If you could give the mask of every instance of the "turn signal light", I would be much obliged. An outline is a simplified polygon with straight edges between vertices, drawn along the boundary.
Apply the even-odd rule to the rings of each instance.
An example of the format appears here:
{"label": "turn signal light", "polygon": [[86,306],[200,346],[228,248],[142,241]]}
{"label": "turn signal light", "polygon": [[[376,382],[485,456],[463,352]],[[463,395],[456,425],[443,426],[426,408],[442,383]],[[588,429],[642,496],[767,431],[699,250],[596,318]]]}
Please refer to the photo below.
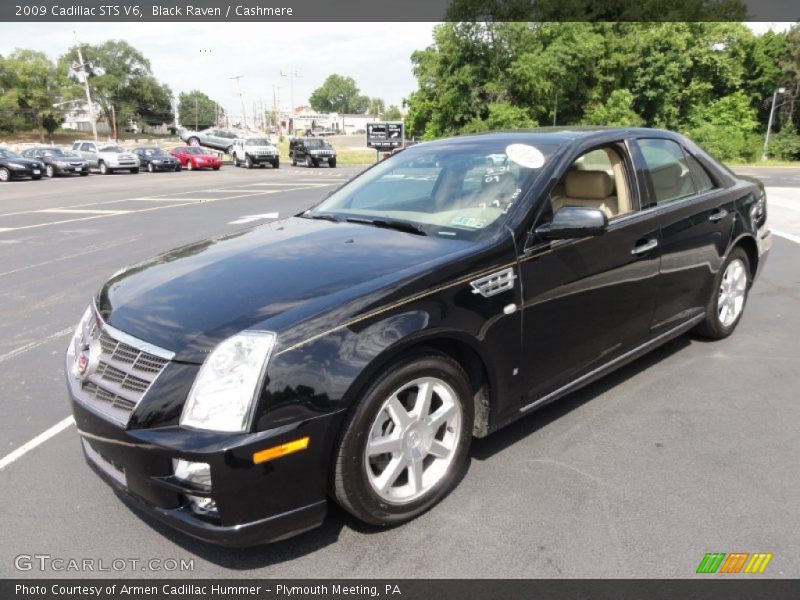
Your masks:
{"label": "turn signal light", "polygon": [[253,463],[258,464],[265,462],[306,449],[311,439],[307,436],[270,448],[253,453]]}

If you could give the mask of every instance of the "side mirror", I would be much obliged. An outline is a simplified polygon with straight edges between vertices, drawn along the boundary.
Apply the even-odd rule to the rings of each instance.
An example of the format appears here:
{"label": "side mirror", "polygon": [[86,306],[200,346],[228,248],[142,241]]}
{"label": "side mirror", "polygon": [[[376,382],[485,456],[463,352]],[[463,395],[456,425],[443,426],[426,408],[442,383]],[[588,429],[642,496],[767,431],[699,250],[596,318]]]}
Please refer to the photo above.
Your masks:
{"label": "side mirror", "polygon": [[595,208],[583,207],[563,206],[555,212],[551,222],[538,226],[535,231],[537,235],[549,240],[563,239],[582,238],[600,235],[604,233],[608,224],[607,216],[602,210]]}

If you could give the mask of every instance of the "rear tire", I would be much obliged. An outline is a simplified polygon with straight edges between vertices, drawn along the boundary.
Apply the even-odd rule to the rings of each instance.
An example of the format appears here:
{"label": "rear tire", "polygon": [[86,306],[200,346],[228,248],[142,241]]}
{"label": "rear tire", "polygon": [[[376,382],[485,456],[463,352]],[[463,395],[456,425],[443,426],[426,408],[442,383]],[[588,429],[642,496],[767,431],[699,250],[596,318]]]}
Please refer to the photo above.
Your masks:
{"label": "rear tire", "polygon": [[200,144],[199,139],[195,137],[192,137],[187,140],[187,144],[191,146],[196,146],[194,147],[200,146]]}
{"label": "rear tire", "polygon": [[698,335],[711,339],[722,339],[731,335],[740,321],[746,305],[747,296],[752,279],[749,258],[743,248],[737,246],[730,253],[717,274],[706,311],[705,320],[698,325],[694,330]]}
{"label": "rear tire", "polygon": [[466,375],[460,365],[448,356],[433,352],[425,352],[402,359],[394,367],[380,375],[371,383],[345,420],[335,457],[332,494],[341,506],[360,520],[374,525],[389,526],[406,522],[428,510],[448,494],[460,480],[466,468],[474,418],[473,395]]}

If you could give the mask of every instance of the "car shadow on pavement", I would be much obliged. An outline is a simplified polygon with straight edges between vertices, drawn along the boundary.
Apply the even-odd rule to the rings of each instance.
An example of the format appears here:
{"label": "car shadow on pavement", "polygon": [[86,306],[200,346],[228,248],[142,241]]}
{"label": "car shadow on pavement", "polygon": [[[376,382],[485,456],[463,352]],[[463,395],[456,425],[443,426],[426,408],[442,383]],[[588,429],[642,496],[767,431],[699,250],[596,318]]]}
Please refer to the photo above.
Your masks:
{"label": "car shadow on pavement", "polygon": [[[367,535],[387,531],[387,528],[370,526],[356,519],[332,502],[328,502],[328,515],[320,527],[283,541],[247,548],[228,548],[197,540],[175,530],[126,503],[122,503],[152,529],[189,553],[218,566],[235,571],[250,571],[293,560],[315,552],[338,541],[342,530],[346,528]],[[472,441],[471,458],[477,460],[487,460],[497,453],[544,427],[585,403],[610,390],[620,383],[647,369],[691,344],[693,340],[687,334],[670,342],[594,383],[547,406],[483,439]],[[468,475],[466,469],[461,478]]]}
{"label": "car shadow on pavement", "polygon": [[661,361],[700,340],[693,337],[689,334],[684,334],[598,380],[546,406],[482,439],[474,439],[471,449],[471,457],[476,460],[483,461],[541,429],[584,404],[607,392],[635,375],[652,367]]}

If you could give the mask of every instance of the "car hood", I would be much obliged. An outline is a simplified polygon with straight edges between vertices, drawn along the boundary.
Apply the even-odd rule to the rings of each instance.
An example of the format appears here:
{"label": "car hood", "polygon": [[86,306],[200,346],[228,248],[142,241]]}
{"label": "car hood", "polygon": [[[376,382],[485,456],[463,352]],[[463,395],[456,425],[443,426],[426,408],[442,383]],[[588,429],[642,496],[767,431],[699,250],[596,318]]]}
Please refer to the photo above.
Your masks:
{"label": "car hood", "polygon": [[102,288],[96,300],[101,314],[108,324],[128,334],[176,353],[176,359],[198,363],[220,341],[247,328],[271,330],[281,333],[306,320],[337,308],[337,320],[346,317],[346,305],[416,273],[423,273],[453,253],[467,251],[472,247],[471,243],[449,239],[422,236],[365,225],[314,220],[293,217],[251,229],[185,246],[129,268],[112,277]]}
{"label": "car hood", "polygon": [[28,158],[24,157],[16,158],[4,158],[0,157],[1,161],[7,163],[17,163],[32,167],[38,166],[41,167],[43,163],[40,159],[36,158]]}

